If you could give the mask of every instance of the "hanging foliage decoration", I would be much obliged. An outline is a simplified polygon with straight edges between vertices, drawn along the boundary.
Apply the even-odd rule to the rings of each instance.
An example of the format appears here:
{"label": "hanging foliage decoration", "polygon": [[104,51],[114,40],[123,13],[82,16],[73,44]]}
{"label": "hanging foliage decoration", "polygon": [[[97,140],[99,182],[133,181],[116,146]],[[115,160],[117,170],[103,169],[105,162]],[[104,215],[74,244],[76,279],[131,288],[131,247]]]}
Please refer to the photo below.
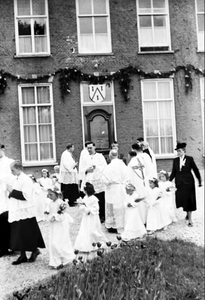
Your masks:
{"label": "hanging foliage decoration", "polygon": [[161,78],[168,78],[174,76],[178,72],[182,70],[184,72],[185,84],[185,90],[186,94],[192,90],[192,72],[200,76],[205,76],[205,71],[195,67],[189,64],[185,66],[181,65],[168,71],[162,72],[158,70],[149,73],[144,71],[137,67],[129,66],[125,68],[120,69],[116,72],[111,74],[103,75],[90,74],[84,73],[76,68],[68,68],[60,69],[50,74],[43,75],[37,76],[34,78],[28,78],[14,75],[8,72],[0,71],[0,94],[3,94],[7,84],[6,77],[10,78],[13,80],[18,80],[22,82],[38,82],[36,81],[47,79],[52,76],[57,76],[55,75],[60,74],[59,79],[62,98],[64,100],[65,95],[71,93],[70,84],[71,81],[79,82],[84,81],[88,82],[91,84],[102,84],[108,81],[118,81],[119,83],[121,92],[124,97],[125,101],[129,101],[129,93],[131,80],[131,76],[136,75],[146,79]]}

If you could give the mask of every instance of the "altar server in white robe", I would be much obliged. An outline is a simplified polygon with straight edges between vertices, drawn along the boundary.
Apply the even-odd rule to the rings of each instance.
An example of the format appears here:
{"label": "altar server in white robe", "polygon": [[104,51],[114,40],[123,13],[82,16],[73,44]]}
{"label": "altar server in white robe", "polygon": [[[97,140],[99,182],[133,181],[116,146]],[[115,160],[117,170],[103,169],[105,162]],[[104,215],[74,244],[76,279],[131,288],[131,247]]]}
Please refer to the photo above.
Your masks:
{"label": "altar server in white robe", "polygon": [[95,149],[95,145],[92,141],[91,143],[87,145],[87,150],[88,148],[89,155],[86,160],[86,162],[83,169],[83,175],[82,188],[81,186],[82,192],[86,182],[90,183],[94,186],[95,194],[99,201],[99,214],[101,222],[103,223],[105,219],[105,186],[103,182],[102,181],[102,175],[104,170],[107,165],[105,158],[101,153],[97,153]]}
{"label": "altar server in white robe", "polygon": [[[11,264],[16,265],[27,262],[34,262],[40,253],[39,248],[46,248],[35,216],[36,215],[35,202],[33,194],[33,183],[30,177],[23,172],[23,168],[21,162],[15,160],[11,165],[11,172],[16,177],[12,185],[7,185],[7,189],[9,193],[9,219],[8,219],[11,224],[11,231],[10,246],[12,250],[21,252],[18,259]],[[26,251],[32,251],[31,256],[27,260]]]}
{"label": "altar server in white robe", "polygon": [[86,169],[87,164],[87,160],[89,156],[89,151],[88,153],[87,145],[88,145],[92,142],[90,141],[86,141],[85,143],[85,147],[83,149],[80,154],[79,163],[78,172],[79,172],[78,176],[80,189],[81,187],[81,186],[84,174],[84,170]]}
{"label": "altar server in white robe", "polygon": [[124,201],[125,209],[125,220],[124,229],[121,235],[122,239],[123,240],[128,241],[132,239],[141,238],[146,234],[146,229],[141,218],[139,210],[139,204],[142,200],[140,196],[136,190],[134,185],[130,184],[126,184],[126,192],[127,196]]}
{"label": "altar server in white robe", "polygon": [[97,197],[94,195],[95,191],[93,185],[88,182],[87,181],[84,188],[86,195],[81,201],[79,200],[80,208],[83,213],[83,217],[82,218],[80,227],[75,243],[74,248],[82,252],[89,252],[96,249],[93,245],[93,243],[100,243],[103,247],[106,246],[107,239],[102,231],[99,216],[99,206]]}
{"label": "altar server in white robe", "polygon": [[46,211],[48,221],[50,225],[49,244],[49,265],[54,268],[59,268],[67,264],[73,260],[75,256],[73,246],[70,237],[70,226],[73,221],[72,217],[68,214],[68,205],[62,200],[60,196],[60,191],[54,186],[48,190],[48,198],[51,200],[49,204],[49,208],[47,212]]}
{"label": "altar server in white robe", "polygon": [[79,196],[78,178],[78,174],[77,167],[78,163],[75,159],[73,155],[74,150],[74,146],[72,143],[68,143],[66,147],[66,150],[62,153],[60,163],[60,172],[59,181],[61,184],[61,191],[63,195],[63,200],[68,199],[70,207],[71,206],[75,206],[77,200]]}
{"label": "altar server in white robe", "polygon": [[108,230],[108,232],[115,233],[121,233],[124,227],[124,213],[125,209],[124,204],[124,200],[126,196],[125,186],[130,180],[129,172],[128,168],[121,159],[118,158],[118,152],[115,150],[111,150],[109,154],[110,162],[104,170],[102,179],[105,184],[105,197],[106,209],[105,226]]}
{"label": "altar server in white robe", "polygon": [[15,179],[11,172],[10,166],[11,164],[14,160],[9,158],[5,155],[5,146],[1,144],[0,145],[0,257],[10,254],[9,250],[10,230],[10,225],[8,221],[8,198],[7,183],[8,183]]}

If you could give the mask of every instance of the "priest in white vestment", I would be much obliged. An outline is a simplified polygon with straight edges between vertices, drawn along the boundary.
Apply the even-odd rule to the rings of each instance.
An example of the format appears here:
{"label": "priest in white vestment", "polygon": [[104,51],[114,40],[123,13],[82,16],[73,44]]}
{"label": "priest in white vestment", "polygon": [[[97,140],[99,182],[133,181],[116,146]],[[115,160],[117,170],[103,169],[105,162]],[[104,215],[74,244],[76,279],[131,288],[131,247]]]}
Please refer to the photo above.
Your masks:
{"label": "priest in white vestment", "polygon": [[125,185],[130,181],[129,171],[128,168],[121,159],[118,158],[118,152],[115,150],[110,150],[109,157],[111,161],[104,170],[102,179],[105,184],[105,208],[106,206],[105,226],[109,232],[114,233],[122,233],[124,226],[124,215],[125,211],[124,202],[126,195]]}
{"label": "priest in white vestment", "polygon": [[95,194],[99,201],[99,216],[102,224],[104,222],[105,218],[105,194],[104,196],[105,187],[104,183],[102,181],[102,174],[104,170],[107,165],[107,163],[103,154],[95,152],[95,145],[92,141],[87,146],[88,151],[89,155],[85,161],[82,171],[83,175],[83,178],[81,188],[82,192],[84,192],[84,188],[86,183],[87,182],[91,183],[94,186]]}
{"label": "priest in white vestment", "polygon": [[7,184],[12,181],[14,177],[11,172],[10,166],[11,164],[14,160],[9,158],[5,155],[5,147],[1,143],[0,148],[0,257],[4,256],[9,254],[9,249],[10,249],[9,245],[10,235],[10,226],[8,220],[8,197]]}

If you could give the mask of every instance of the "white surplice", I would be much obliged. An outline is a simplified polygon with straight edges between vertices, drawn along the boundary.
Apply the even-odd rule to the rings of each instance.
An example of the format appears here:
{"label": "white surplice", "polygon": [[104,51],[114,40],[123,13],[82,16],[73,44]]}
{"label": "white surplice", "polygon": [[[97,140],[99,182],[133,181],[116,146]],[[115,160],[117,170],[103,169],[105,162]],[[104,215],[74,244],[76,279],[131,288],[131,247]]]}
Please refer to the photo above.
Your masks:
{"label": "white surplice", "polygon": [[76,166],[76,163],[71,153],[67,150],[66,150],[62,153],[60,163],[60,167],[59,182],[65,184],[78,184],[78,174]]}
{"label": "white surplice", "polygon": [[[70,225],[73,221],[72,217],[68,213],[67,211],[61,214],[57,213],[59,209],[60,204],[64,203],[60,198],[55,201],[50,200],[49,206],[49,210],[48,221],[50,221],[49,247],[49,265],[53,267],[57,267],[62,264],[65,265],[73,260],[75,257],[73,246],[70,237]],[[55,220],[51,221],[54,216]]]}
{"label": "white surplice", "polygon": [[[135,200],[139,198],[139,194],[137,192],[133,192],[132,196],[127,194],[127,196],[124,201],[125,209],[125,215],[124,230],[121,235],[122,239],[126,241],[133,239],[140,238],[142,238],[146,233],[146,229],[143,223],[139,210],[139,206],[140,202],[136,204]],[[128,203],[129,204],[133,205],[130,207],[128,207]]]}
{"label": "white surplice", "polygon": [[85,204],[81,204],[80,208],[83,212],[83,216],[81,222],[80,228],[74,245],[74,249],[76,249],[82,252],[89,252],[96,249],[94,248],[92,244],[95,243],[99,242],[104,246],[107,241],[107,239],[102,231],[101,226],[99,215],[99,208],[98,199],[96,196],[92,195],[93,196],[85,196],[81,202]]}
{"label": "white surplice", "polygon": [[124,226],[124,200],[126,196],[126,192],[125,187],[126,183],[130,182],[129,170],[122,160],[115,158],[108,164],[103,173],[102,180],[105,184],[105,228],[115,228],[120,232]]}
{"label": "white surplice", "polygon": [[12,174],[11,171],[10,166],[14,161],[14,160],[9,158],[4,155],[1,159],[0,157],[0,214],[4,212],[8,211],[8,197],[7,184],[12,184],[15,178]]}
{"label": "white surplice", "polygon": [[[84,190],[85,183],[87,182],[91,183],[94,187],[96,193],[104,192],[105,188],[104,184],[101,179],[102,178],[102,174],[104,170],[107,165],[107,163],[104,157],[101,153],[94,153],[96,154],[89,155],[86,160],[82,170],[83,174],[83,179],[81,189]],[[94,165],[95,167],[93,170],[93,172],[90,172],[86,174],[86,170]]]}

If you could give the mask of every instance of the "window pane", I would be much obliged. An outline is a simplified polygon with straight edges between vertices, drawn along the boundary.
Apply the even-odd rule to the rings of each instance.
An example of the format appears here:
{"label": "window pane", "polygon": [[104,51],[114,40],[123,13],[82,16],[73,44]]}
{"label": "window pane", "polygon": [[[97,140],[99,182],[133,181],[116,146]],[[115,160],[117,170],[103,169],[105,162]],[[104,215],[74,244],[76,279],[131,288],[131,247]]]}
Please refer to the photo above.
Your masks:
{"label": "window pane", "polygon": [[169,99],[171,98],[170,89],[170,83],[168,82],[158,82],[158,99]]}
{"label": "window pane", "polygon": [[92,18],[80,18],[80,33],[83,34],[92,34],[93,31],[92,26]]}
{"label": "window pane", "polygon": [[160,13],[158,12],[163,13],[164,11],[164,13],[166,12],[165,1],[166,0],[153,0],[153,12],[156,13]]}
{"label": "window pane", "polygon": [[78,0],[79,6],[79,14],[91,14],[92,12],[91,4],[91,0]]}
{"label": "window pane", "polygon": [[26,36],[24,35],[29,35],[30,37],[31,33],[31,28],[30,19],[23,19],[18,21],[18,28],[20,37],[22,35]]}
{"label": "window pane", "polygon": [[198,15],[198,30],[204,32],[205,30],[204,21],[205,23],[205,15]]}
{"label": "window pane", "polygon": [[32,142],[37,142],[37,139],[36,126],[24,126],[24,139],[25,143]]}
{"label": "window pane", "polygon": [[171,119],[162,119],[164,120],[160,120],[160,136],[171,136],[172,134],[172,124]]}
{"label": "window pane", "polygon": [[35,107],[26,107],[28,108],[23,108],[23,121],[24,125],[29,124],[36,124],[36,120]]}
{"label": "window pane", "polygon": [[52,143],[41,143],[40,146],[40,160],[49,160],[53,158],[53,147]]}
{"label": "window pane", "polygon": [[47,86],[40,86],[42,87],[37,87],[37,103],[50,103],[50,98],[49,87]]}
{"label": "window pane", "polygon": [[151,27],[151,17],[149,16],[140,16],[139,19],[140,26],[141,28],[144,27]]}
{"label": "window pane", "polygon": [[51,114],[50,107],[39,107],[38,110],[38,121],[40,124],[45,123],[51,123]]}
{"label": "window pane", "polygon": [[25,160],[28,161],[34,161],[38,160],[37,149],[37,144],[25,144]]}
{"label": "window pane", "polygon": [[36,19],[34,19],[34,35],[46,35],[46,19],[40,18]]}
{"label": "window pane", "polygon": [[33,104],[35,103],[34,94],[34,88],[32,87],[23,87],[22,90],[22,104]]}
{"label": "window pane", "polygon": [[51,125],[40,125],[39,128],[39,136],[40,142],[51,142],[53,140],[52,135],[52,129]]}
{"label": "window pane", "polygon": [[107,18],[105,17],[96,17],[95,19],[94,17],[95,23],[95,33],[107,33]]}
{"label": "window pane", "polygon": [[153,102],[155,101],[151,102],[144,102],[144,111],[145,119],[153,118],[157,118],[157,102]]}
{"label": "window pane", "polygon": [[158,102],[159,110],[159,118],[166,118],[171,116],[171,110],[172,112],[171,105],[171,101],[161,101],[163,102]]}
{"label": "window pane", "polygon": [[167,31],[166,26],[166,17],[154,17],[154,45],[158,46],[167,45],[168,45]]}
{"label": "window pane", "polygon": [[164,154],[173,153],[174,151],[173,142],[173,138],[171,137],[164,137],[162,138],[161,139],[161,153]]}
{"label": "window pane", "polygon": [[140,0],[138,1],[139,5],[139,12],[142,13],[151,13],[151,0]]}
{"label": "window pane", "polygon": [[20,16],[26,15],[30,15],[30,1],[26,0],[17,0],[17,15]]}
{"label": "window pane", "polygon": [[164,16],[154,16],[154,26],[157,27],[166,27],[166,20]]}
{"label": "window pane", "polygon": [[145,127],[146,135],[147,137],[158,136],[158,128],[157,119],[147,119],[149,120],[145,120]]}
{"label": "window pane", "polygon": [[151,138],[147,137],[147,140],[151,149],[152,149],[155,154],[159,153],[159,139],[157,138]]}
{"label": "window pane", "polygon": [[204,0],[197,0],[197,12],[204,12],[205,11],[204,4]]}
{"label": "window pane", "polygon": [[33,11],[33,15],[45,15],[45,0],[34,0],[32,1]]}
{"label": "window pane", "polygon": [[156,93],[156,83],[154,82],[144,82],[143,84],[143,88],[144,100],[151,99],[155,99],[157,98]]}
{"label": "window pane", "polygon": [[101,116],[97,116],[93,118],[93,119],[90,123],[91,136],[91,140],[95,142],[96,148],[109,148],[109,143],[108,126],[108,122]]}
{"label": "window pane", "polygon": [[95,0],[93,1],[94,7],[94,14],[106,14],[106,0]]}

